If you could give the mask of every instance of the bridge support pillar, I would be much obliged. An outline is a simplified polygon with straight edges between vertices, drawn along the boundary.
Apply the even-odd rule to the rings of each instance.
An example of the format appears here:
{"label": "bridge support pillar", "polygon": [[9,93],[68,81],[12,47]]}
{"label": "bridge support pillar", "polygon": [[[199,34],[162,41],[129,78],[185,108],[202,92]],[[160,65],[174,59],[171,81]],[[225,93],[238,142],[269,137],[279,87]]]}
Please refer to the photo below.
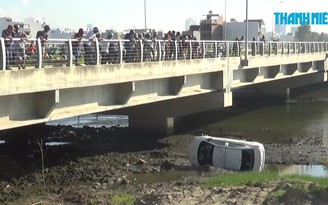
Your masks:
{"label": "bridge support pillar", "polygon": [[194,114],[217,109],[224,107],[231,106],[232,104],[232,92],[212,92],[205,94],[179,98],[148,104],[127,108],[123,110],[111,112],[112,114],[127,115],[129,116],[129,127],[135,130],[140,131],[144,133],[148,133],[166,135],[172,134],[176,131],[174,127],[178,124],[177,119],[181,117]]}
{"label": "bridge support pillar", "polygon": [[147,133],[153,134],[170,135],[174,133],[174,117],[159,116],[151,115],[130,115],[129,118],[129,127],[135,130],[141,131]]}

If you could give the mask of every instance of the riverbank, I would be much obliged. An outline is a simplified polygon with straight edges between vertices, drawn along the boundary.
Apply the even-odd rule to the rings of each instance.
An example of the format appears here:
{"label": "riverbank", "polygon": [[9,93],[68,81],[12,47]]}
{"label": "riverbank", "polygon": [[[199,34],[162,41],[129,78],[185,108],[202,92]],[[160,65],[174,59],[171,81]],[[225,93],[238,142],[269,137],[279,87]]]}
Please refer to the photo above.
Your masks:
{"label": "riverbank", "polygon": [[[272,190],[286,185],[281,181],[266,183],[256,186],[221,187],[207,188],[203,187],[203,181],[209,177],[231,172],[226,170],[209,167],[192,167],[187,159],[188,145],[193,136],[202,133],[217,136],[228,136],[225,132],[205,129],[193,131],[185,134],[166,137],[141,135],[142,137],[127,128],[93,128],[89,127],[75,128],[68,126],[53,126],[47,128],[49,137],[70,141],[70,145],[49,147],[45,155],[45,185],[44,187],[39,146],[31,146],[29,155],[20,154],[6,155],[1,156],[0,174],[1,178],[0,202],[6,204],[113,204],[113,197],[125,195],[133,198],[136,204],[243,204],[262,204],[269,197]],[[323,160],[327,158],[326,148],[321,146],[322,140],[318,137],[304,141],[297,139],[290,140],[289,144],[265,143],[266,153],[266,164],[322,164]],[[231,138],[244,139],[248,137],[239,133],[229,133]]]}

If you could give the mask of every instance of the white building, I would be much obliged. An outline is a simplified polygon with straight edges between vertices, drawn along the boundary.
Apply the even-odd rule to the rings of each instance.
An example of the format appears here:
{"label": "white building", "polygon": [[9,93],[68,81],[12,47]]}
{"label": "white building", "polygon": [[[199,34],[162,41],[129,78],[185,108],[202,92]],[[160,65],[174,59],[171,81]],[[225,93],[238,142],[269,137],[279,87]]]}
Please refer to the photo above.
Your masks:
{"label": "white building", "polygon": [[275,27],[275,32],[281,35],[286,35],[286,25],[280,25],[276,24]]}
{"label": "white building", "polygon": [[39,30],[43,30],[43,23],[45,23],[41,21],[33,18],[31,17],[24,19],[24,24],[29,26],[30,32],[30,37],[35,38],[37,33]]}
{"label": "white building", "polygon": [[185,31],[188,31],[191,25],[199,25],[199,22],[197,20],[190,18],[186,20],[185,23]]}
{"label": "white building", "polygon": [[61,30],[58,28],[54,29],[52,29],[50,30],[50,34],[49,38],[58,39],[62,39],[73,38],[73,37],[75,33],[74,31],[68,29],[64,30]]}
{"label": "white building", "polygon": [[[223,25],[223,29],[226,29],[226,33],[224,30],[223,35],[223,39],[226,40],[235,40],[236,37],[241,38],[241,36],[245,36],[243,37],[246,38],[245,33],[246,35],[246,23],[245,21],[243,22],[225,22],[226,25]],[[257,20],[248,20],[248,39],[249,41],[253,39],[254,36],[256,40],[258,40],[264,35],[266,31],[264,22],[261,18]]]}
{"label": "white building", "polygon": [[0,32],[8,27],[9,24],[13,25],[18,24],[20,27],[20,31],[24,32],[28,35],[30,35],[30,27],[29,25],[22,22],[16,22],[11,19],[13,18],[7,17],[1,17],[0,20]]}

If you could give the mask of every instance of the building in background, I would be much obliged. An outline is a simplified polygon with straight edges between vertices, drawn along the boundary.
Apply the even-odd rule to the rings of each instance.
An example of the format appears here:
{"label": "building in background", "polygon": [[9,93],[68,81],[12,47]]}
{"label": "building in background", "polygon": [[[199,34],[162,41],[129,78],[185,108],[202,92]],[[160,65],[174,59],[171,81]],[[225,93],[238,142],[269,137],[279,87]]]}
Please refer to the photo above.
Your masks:
{"label": "building in background", "polygon": [[275,33],[277,33],[281,35],[286,35],[287,31],[286,33],[286,25],[280,25],[276,24],[275,27]]}
{"label": "building in background", "polygon": [[223,16],[220,14],[213,14],[213,12],[212,11],[208,11],[210,12],[206,15],[206,19],[200,21],[200,40],[222,40],[223,38]]}
{"label": "building in background", "polygon": [[[223,31],[223,39],[226,40],[235,40],[237,36],[240,39],[243,35],[245,39],[246,37],[246,22],[240,22],[235,21],[231,22],[225,22],[225,24],[227,24],[222,27],[227,29],[224,33]],[[262,19],[254,19],[252,20],[248,20],[248,40],[251,41],[255,36],[255,39],[259,40],[266,32],[266,30],[264,22]],[[225,32],[227,36],[224,36]]]}
{"label": "building in background", "polygon": [[195,25],[199,25],[199,22],[197,20],[190,18],[188,18],[185,22],[185,29],[187,32],[190,28],[190,26]]}
{"label": "building in background", "polygon": [[87,31],[89,31],[93,29],[94,28],[93,24],[87,24],[86,32]]}
{"label": "building in background", "polygon": [[16,22],[11,19],[13,18],[7,17],[4,17],[0,18],[0,31],[1,31],[7,28],[9,24],[13,25],[18,24],[20,27],[20,31],[22,32],[24,32],[28,35],[26,36],[31,36],[31,32],[30,25],[28,24],[23,23],[25,22]]}

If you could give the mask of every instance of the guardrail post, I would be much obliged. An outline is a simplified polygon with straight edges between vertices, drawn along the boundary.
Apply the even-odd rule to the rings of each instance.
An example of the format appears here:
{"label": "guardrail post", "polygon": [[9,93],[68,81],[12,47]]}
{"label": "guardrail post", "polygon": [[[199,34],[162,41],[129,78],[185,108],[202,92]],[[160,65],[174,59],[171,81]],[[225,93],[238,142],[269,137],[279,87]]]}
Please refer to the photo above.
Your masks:
{"label": "guardrail post", "polygon": [[290,54],[290,43],[288,41],[287,48],[287,54]]}
{"label": "guardrail post", "polygon": [[118,42],[119,52],[119,63],[122,64],[123,60],[123,45],[121,40],[120,38]]}
{"label": "guardrail post", "polygon": [[[236,49],[236,56],[240,56],[240,52],[239,47],[240,49],[239,42],[240,41],[236,41],[236,46],[237,44]],[[234,52],[234,51],[233,50],[233,52]]]}
{"label": "guardrail post", "polygon": [[269,50],[268,55],[271,55],[272,49],[272,44],[273,43],[269,42]]}
{"label": "guardrail post", "polygon": [[192,46],[192,41],[189,40],[188,42],[189,48],[189,59],[191,60],[193,56],[193,51],[194,53]]}
{"label": "guardrail post", "polygon": [[293,54],[297,53],[296,52],[296,45],[294,41],[293,43]]}
{"label": "guardrail post", "polygon": [[178,44],[176,40],[172,43],[174,43],[174,59],[177,60],[178,58]]}
{"label": "guardrail post", "polygon": [[[73,50],[72,43],[72,39],[68,39],[67,43],[68,45],[68,62],[67,66],[72,67],[73,63]],[[77,63],[78,60],[79,59],[75,59]]]}
{"label": "guardrail post", "polygon": [[6,56],[5,43],[4,38],[0,38],[0,62],[1,62],[0,66],[0,70],[5,70],[6,68]]}
{"label": "guardrail post", "polygon": [[36,51],[37,55],[37,63],[36,68],[42,68],[43,60],[43,56],[44,54],[42,52],[42,47],[40,38],[39,37],[36,41],[37,53]]}
{"label": "guardrail post", "polygon": [[227,42],[225,43],[226,51],[226,56],[224,56],[229,58],[230,54],[229,49],[230,51],[229,42]]}
{"label": "guardrail post", "polygon": [[214,58],[217,58],[218,56],[218,50],[217,45],[217,41],[214,41]]}
{"label": "guardrail post", "polygon": [[162,55],[162,51],[161,42],[158,40],[155,41],[157,45],[157,50],[158,48],[157,52],[158,58],[157,56],[158,61],[159,61],[163,60],[161,59]]}
{"label": "guardrail post", "polygon": [[143,61],[143,55],[144,57],[143,52],[143,45],[142,40],[139,39],[140,53],[140,57],[139,55],[140,59],[141,64]]}
{"label": "guardrail post", "polygon": [[100,63],[100,51],[99,47],[100,49],[99,45],[99,41],[97,38],[95,42],[96,52],[95,51],[96,55],[96,65],[99,65]]}
{"label": "guardrail post", "polygon": [[205,51],[206,52],[205,46],[205,42],[204,41],[200,42],[202,43],[202,57],[204,60],[205,57],[205,53],[206,55]]}
{"label": "guardrail post", "polygon": [[282,44],[282,49],[281,53],[283,56],[284,52],[284,42],[280,43]]}

